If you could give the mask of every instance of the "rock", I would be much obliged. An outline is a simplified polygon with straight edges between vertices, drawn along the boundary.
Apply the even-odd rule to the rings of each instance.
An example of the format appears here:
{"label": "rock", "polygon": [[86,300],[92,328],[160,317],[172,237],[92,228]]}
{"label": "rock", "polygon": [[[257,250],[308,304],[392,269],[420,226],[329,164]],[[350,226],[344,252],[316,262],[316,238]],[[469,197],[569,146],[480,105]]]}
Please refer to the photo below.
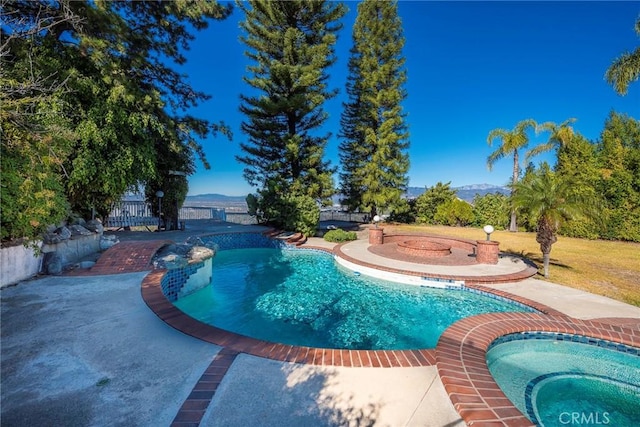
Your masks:
{"label": "rock", "polygon": [[216,254],[213,250],[203,246],[194,246],[189,252],[187,256],[191,261],[200,262],[213,257]]}
{"label": "rock", "polygon": [[99,244],[100,250],[104,251],[108,249],[118,243],[119,243],[119,241],[115,235],[101,235]]}
{"label": "rock", "polygon": [[52,232],[48,232],[44,234],[43,239],[44,244],[57,244],[70,239],[72,235],[71,231],[66,227],[63,226],[56,229]]}
{"label": "rock", "polygon": [[44,262],[44,273],[51,275],[59,275],[63,272],[62,257],[56,252],[50,252],[45,255]]}
{"label": "rock", "polygon": [[88,230],[93,232],[96,233],[101,234],[104,232],[104,228],[100,220],[95,219],[87,222],[85,226]]}
{"label": "rock", "polygon": [[199,237],[195,236],[190,236],[186,241],[187,244],[194,246],[205,246],[205,245],[201,239]]}
{"label": "rock", "polygon": [[86,221],[81,217],[74,217],[73,219],[72,217],[70,224],[73,225],[79,225],[83,227],[87,226],[86,225]]}
{"label": "rock", "polygon": [[71,225],[67,228],[70,230],[71,234],[71,239],[75,239],[82,236],[89,236],[93,235],[93,233],[84,227],[80,225]]}
{"label": "rock", "polygon": [[159,268],[174,269],[186,267],[188,264],[188,260],[182,256],[174,254],[169,254],[154,260],[154,267]]}
{"label": "rock", "polygon": [[[163,247],[156,253],[153,263],[156,268],[160,268],[173,269],[186,267],[190,262],[201,262],[211,258],[215,255],[215,251],[206,247],[187,243],[185,244],[170,244]],[[200,239],[191,239],[190,242],[196,242]]]}

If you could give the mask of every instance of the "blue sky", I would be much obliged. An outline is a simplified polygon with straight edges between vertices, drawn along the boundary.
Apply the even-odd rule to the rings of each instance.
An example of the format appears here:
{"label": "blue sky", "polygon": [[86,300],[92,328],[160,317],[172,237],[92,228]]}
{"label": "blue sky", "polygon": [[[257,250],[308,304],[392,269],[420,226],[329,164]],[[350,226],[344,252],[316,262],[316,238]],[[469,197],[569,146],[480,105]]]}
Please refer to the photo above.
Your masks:
{"label": "blue sky", "polygon": [[[604,79],[605,70],[623,51],[634,51],[640,44],[632,26],[640,13],[640,2],[463,2],[399,1],[399,13],[404,26],[408,97],[403,104],[410,133],[410,186],[429,187],[439,182],[450,182],[453,187],[484,183],[503,185],[510,180],[512,160],[503,158],[489,173],[485,159],[494,150],[486,142],[488,133],[495,128],[513,128],[518,121],[528,118],[559,123],[571,117],[578,119],[573,128],[589,139],[597,140],[611,109],[640,119],[640,82],[632,83],[626,97],[618,96]],[[234,160],[245,137],[240,130],[239,95],[250,90],[242,79],[249,64],[240,41],[238,23],[244,16],[236,7],[233,14],[225,21],[212,23],[208,30],[196,34],[184,71],[195,88],[214,96],[191,113],[213,121],[224,121],[234,133],[232,142],[221,136],[202,141],[212,170],[206,170],[199,165],[197,173],[189,178],[190,195],[213,193],[244,195],[254,190],[242,179],[243,166]],[[329,70],[331,87],[340,89],[340,95],[324,104],[330,116],[321,132],[333,133],[324,156],[338,167],[339,121],[344,95],[352,27],[356,16],[357,2],[346,2],[349,12],[344,18],[336,50],[338,61]],[[542,155],[534,161],[552,160],[552,155]],[[532,135],[531,146],[545,138]]]}

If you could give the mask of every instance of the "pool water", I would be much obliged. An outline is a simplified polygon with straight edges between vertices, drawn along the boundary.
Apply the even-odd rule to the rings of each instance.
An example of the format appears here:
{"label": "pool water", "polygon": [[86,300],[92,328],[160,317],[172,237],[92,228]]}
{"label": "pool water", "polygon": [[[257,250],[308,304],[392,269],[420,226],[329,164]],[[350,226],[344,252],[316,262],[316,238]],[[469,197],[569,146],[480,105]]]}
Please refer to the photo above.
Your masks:
{"label": "pool water", "polygon": [[465,317],[490,312],[529,311],[523,306],[465,290],[448,290],[398,284],[357,275],[335,264],[332,255],[317,251],[264,248],[221,250],[214,257],[212,281],[209,285],[174,302],[177,307],[194,318],[222,329],[264,340],[294,345],[327,348],[356,349],[403,349],[434,348],[442,332],[453,323]]}
{"label": "pool water", "polygon": [[551,339],[523,339],[500,343],[492,347],[487,353],[487,364],[496,381],[507,397],[535,424],[545,426],[586,425],[640,426],[640,356],[636,353],[631,353],[580,342]]}

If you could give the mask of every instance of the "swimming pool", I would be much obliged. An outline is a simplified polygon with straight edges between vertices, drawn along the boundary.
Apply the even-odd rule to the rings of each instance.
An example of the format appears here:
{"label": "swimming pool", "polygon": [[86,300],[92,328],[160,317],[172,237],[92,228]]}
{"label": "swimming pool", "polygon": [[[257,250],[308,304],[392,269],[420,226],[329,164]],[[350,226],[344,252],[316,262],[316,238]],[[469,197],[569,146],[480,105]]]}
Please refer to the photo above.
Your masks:
{"label": "swimming pool", "polygon": [[600,425],[635,426],[640,425],[640,358],[638,349],[604,340],[575,335],[551,333],[528,333],[505,335],[494,342],[487,353],[486,358],[489,370],[502,390],[515,406],[535,424],[547,426],[570,425]]}
{"label": "swimming pool", "polygon": [[497,312],[533,311],[527,307],[501,298],[463,288],[451,289],[438,289],[394,283],[357,275],[353,272],[337,266],[331,254],[317,251],[271,247],[262,247],[220,250],[213,260],[212,283],[195,292],[177,299],[174,304],[189,316],[222,329],[263,340],[307,347],[354,349],[401,349],[434,348],[442,332],[457,320],[482,313]]}

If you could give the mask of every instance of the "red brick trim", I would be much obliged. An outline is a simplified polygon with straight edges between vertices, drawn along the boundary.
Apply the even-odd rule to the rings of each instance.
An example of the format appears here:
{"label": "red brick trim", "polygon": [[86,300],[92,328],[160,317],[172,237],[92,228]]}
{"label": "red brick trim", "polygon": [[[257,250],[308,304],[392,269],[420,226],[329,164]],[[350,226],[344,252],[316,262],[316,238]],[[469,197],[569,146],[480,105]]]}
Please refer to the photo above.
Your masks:
{"label": "red brick trim", "polygon": [[161,279],[167,270],[154,270],[145,277],[141,285],[142,298],[152,311],[167,324],[186,334],[210,343],[222,346],[234,351],[274,360],[296,363],[329,366],[358,367],[408,367],[431,366],[435,363],[435,350],[351,350],[302,347],[265,341],[233,333],[204,323],[192,318],[173,305],[164,295],[161,288]]}

